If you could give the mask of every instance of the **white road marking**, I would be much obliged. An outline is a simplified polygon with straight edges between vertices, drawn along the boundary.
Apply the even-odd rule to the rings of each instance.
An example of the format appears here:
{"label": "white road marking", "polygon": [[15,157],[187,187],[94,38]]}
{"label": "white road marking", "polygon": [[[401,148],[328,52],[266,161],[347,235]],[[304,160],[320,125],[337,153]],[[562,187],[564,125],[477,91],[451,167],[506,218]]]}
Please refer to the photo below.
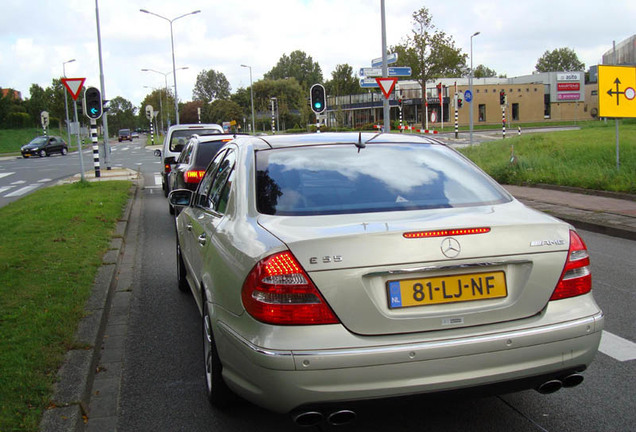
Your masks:
{"label": "white road marking", "polygon": [[162,179],[160,174],[156,174],[154,177],[156,186],[157,185],[161,185],[162,183]]}
{"label": "white road marking", "polygon": [[43,179],[42,179],[38,181],[40,183],[44,183],[49,182],[53,179],[45,178]]}
{"label": "white road marking", "polygon": [[10,184],[14,185],[18,185],[26,183],[26,181],[24,180],[21,180],[13,182]]}
{"label": "white road marking", "polygon": [[14,187],[12,186],[3,186],[5,187],[0,187],[0,193],[2,193]]}
{"label": "white road marking", "polygon": [[599,351],[614,358],[615,359],[622,362],[636,359],[636,343],[627,340],[606,331],[603,331],[599,349]]}
{"label": "white road marking", "polygon": [[14,174],[14,172],[7,172],[5,173],[0,173],[0,178],[6,177],[10,175]]}
{"label": "white road marking", "polygon": [[31,184],[31,185],[23,187],[12,192],[4,196],[7,197],[14,197],[23,195],[30,192],[35,189],[41,186],[41,184]]}

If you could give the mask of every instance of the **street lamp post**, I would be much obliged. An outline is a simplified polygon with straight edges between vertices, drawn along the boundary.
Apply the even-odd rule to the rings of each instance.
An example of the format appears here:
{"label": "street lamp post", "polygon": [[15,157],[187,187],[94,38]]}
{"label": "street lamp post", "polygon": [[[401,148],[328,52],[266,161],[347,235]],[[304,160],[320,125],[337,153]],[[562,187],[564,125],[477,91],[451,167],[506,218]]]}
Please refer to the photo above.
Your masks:
{"label": "street lamp post", "polygon": [[[68,144],[70,147],[71,143],[70,128],[70,124],[68,108],[67,91],[64,91],[65,101],[65,108],[66,118],[67,130]],[[65,68],[65,64],[73,62],[77,61],[75,60],[77,59],[72,59],[65,62],[63,62],[63,75],[65,79],[66,77]]]}
{"label": "street lamp post", "polygon": [[171,44],[172,58],[174,79],[175,97],[176,124],[180,123],[179,119],[178,100],[177,84],[176,73],[176,68],[174,48],[173,27],[173,22],[177,20],[186,16],[196,14],[202,12],[199,10],[193,11],[182,15],[172,19],[167,18],[157,14],[144,9],[140,9],[141,12],[153,15],[169,22],[170,26]]}
{"label": "street lamp post", "polygon": [[244,67],[249,68],[250,74],[250,84],[251,102],[251,106],[252,126],[252,134],[255,134],[255,126],[254,105],[253,91],[252,76],[252,67],[247,65],[242,64],[241,67]]}
{"label": "street lamp post", "polygon": [[470,36],[470,49],[471,53],[470,56],[471,62],[469,80],[469,87],[471,95],[471,99],[469,102],[469,120],[470,126],[469,124],[470,134],[470,145],[473,146],[473,127],[474,123],[473,118],[473,102],[474,98],[473,87],[473,78],[474,74],[473,67],[473,37],[479,35],[480,33],[479,31]]}
{"label": "street lamp post", "polygon": [[[152,69],[146,68],[142,68],[141,71],[145,71],[154,72],[164,76],[166,99],[168,102],[168,95],[167,76],[174,71],[162,72]],[[161,125],[162,131],[165,131],[164,127],[163,118],[163,111],[161,105],[161,95],[160,97],[160,110],[162,114],[161,119]],[[170,123],[169,113],[167,108],[166,110],[167,118],[168,123]],[[184,70],[190,67],[186,66],[175,69],[178,70]],[[176,99],[176,94],[175,97]]]}

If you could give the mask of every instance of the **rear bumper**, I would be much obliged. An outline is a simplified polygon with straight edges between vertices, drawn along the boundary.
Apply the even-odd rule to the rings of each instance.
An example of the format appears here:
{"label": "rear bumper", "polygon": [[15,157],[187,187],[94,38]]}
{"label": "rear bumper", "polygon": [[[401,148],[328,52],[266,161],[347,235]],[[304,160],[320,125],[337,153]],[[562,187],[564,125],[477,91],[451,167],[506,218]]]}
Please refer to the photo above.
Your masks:
{"label": "rear bumper", "polygon": [[561,376],[565,371],[582,370],[591,363],[598,349],[603,325],[604,315],[600,312],[595,315],[562,323],[525,329],[452,339],[381,346],[340,349],[304,350],[272,350],[255,345],[221,322],[217,328],[219,350],[224,367],[224,378],[234,391],[252,402],[277,412],[288,412],[299,406],[344,401],[359,400],[448,391],[520,381],[532,382],[532,377]]}

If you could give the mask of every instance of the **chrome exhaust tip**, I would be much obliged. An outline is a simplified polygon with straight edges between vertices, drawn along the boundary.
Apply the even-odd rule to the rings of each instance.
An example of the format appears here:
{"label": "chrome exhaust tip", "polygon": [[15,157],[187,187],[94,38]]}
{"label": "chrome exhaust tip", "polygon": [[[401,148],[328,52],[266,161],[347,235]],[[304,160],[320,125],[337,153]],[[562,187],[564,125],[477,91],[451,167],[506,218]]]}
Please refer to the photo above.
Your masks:
{"label": "chrome exhaust tip", "polygon": [[554,380],[550,380],[540,385],[537,389],[538,392],[542,394],[550,394],[555,392],[559,390],[563,387],[563,385],[562,381],[555,379]]}
{"label": "chrome exhaust tip", "polygon": [[353,422],[356,418],[356,413],[353,411],[344,409],[346,410],[339,410],[334,412],[329,415],[327,419],[328,423],[334,426],[338,426],[348,424]]}
{"label": "chrome exhaust tip", "polygon": [[577,386],[582,383],[584,379],[583,375],[576,373],[563,377],[562,381],[563,383],[563,387],[567,388],[571,388]]}
{"label": "chrome exhaust tip", "polygon": [[292,419],[298,426],[305,427],[310,427],[315,426],[321,423],[324,419],[323,414],[317,411],[308,411],[304,412],[300,412],[292,415]]}

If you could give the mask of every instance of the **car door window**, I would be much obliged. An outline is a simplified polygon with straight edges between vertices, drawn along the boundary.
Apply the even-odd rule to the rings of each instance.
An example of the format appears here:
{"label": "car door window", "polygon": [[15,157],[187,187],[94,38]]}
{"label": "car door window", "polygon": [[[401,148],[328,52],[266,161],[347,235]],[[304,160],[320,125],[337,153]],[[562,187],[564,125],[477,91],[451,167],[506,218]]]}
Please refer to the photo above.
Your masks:
{"label": "car door window", "polygon": [[198,206],[212,209],[212,203],[207,200],[210,195],[210,192],[215,176],[219,170],[219,167],[224,158],[226,152],[222,151],[217,154],[210,164],[196,192],[195,203]]}
{"label": "car door window", "polygon": [[216,170],[217,171],[208,195],[208,201],[211,205],[211,209],[223,214],[226,208],[231,186],[231,180],[234,169],[236,158],[235,152],[232,150],[228,150],[225,157]]}

